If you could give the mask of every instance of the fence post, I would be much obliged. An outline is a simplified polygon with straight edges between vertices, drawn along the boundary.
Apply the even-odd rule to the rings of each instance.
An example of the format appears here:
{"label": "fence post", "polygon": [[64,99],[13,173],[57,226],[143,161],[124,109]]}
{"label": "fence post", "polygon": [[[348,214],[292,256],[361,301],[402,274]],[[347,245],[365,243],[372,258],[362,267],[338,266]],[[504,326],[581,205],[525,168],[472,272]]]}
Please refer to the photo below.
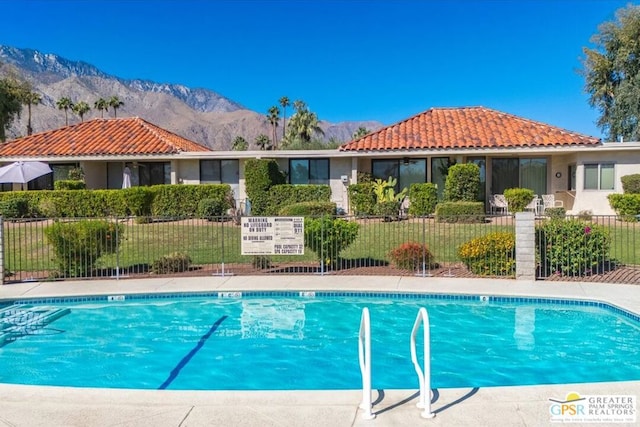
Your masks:
{"label": "fence post", "polygon": [[4,284],[5,275],[4,260],[4,220],[2,216],[0,216],[0,285]]}
{"label": "fence post", "polygon": [[532,212],[519,212],[515,214],[516,254],[516,280],[535,280],[536,265],[535,258],[535,214]]}

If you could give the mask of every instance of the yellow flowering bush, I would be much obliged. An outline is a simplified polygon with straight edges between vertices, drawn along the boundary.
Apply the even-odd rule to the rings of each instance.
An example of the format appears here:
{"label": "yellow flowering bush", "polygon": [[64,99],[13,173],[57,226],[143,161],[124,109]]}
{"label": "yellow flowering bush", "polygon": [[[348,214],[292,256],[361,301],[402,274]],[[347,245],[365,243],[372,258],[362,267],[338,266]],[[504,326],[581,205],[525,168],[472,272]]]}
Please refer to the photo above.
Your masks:
{"label": "yellow flowering bush", "polygon": [[494,232],[471,240],[461,245],[458,249],[458,256],[473,273],[480,275],[515,276],[515,234],[508,232]]}

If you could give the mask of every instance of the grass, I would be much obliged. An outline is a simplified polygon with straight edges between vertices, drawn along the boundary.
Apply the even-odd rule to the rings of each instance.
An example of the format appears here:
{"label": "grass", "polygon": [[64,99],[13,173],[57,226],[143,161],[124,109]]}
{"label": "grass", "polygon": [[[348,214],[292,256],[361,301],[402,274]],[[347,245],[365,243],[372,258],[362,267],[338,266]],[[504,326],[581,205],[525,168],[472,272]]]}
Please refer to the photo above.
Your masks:
{"label": "grass", "polygon": [[[107,255],[98,260],[97,268],[123,268],[140,265],[149,265],[162,256],[175,252],[186,252],[196,265],[228,263],[252,264],[253,256],[241,256],[241,242],[240,227],[228,222],[211,222],[194,219],[190,220],[140,224],[130,221],[125,223],[124,234],[117,254]],[[462,243],[491,232],[502,231],[515,231],[510,217],[498,217],[492,222],[477,224],[458,224],[438,223],[431,219],[416,218],[408,220],[385,222],[378,219],[357,219],[360,226],[356,241],[340,254],[342,258],[350,260],[375,260],[384,263],[389,261],[388,252],[403,243],[411,241],[426,244],[434,257],[434,261],[440,264],[458,262],[457,249]],[[12,271],[51,271],[56,269],[53,250],[44,237],[44,229],[52,220],[25,222],[5,222],[4,229],[5,269]],[[609,230],[611,241],[611,257],[625,264],[638,264],[640,240],[640,224],[615,221],[598,221]],[[270,257],[273,262],[286,262],[315,263],[317,256],[307,248],[303,256],[290,256]]]}

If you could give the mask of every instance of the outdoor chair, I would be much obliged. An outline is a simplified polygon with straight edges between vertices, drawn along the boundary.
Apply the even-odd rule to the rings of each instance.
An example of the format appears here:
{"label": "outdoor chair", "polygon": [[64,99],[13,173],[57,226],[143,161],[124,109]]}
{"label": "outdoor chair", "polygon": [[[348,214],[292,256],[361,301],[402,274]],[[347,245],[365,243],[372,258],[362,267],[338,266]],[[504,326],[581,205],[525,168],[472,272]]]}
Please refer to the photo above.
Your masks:
{"label": "outdoor chair", "polygon": [[555,200],[555,196],[552,194],[545,194],[547,195],[542,195],[542,211],[543,215],[547,208],[564,207],[563,202],[560,200]]}
{"label": "outdoor chair", "polygon": [[508,214],[508,204],[504,195],[500,194],[496,194],[489,197],[489,205],[491,214],[495,214],[499,213]]}

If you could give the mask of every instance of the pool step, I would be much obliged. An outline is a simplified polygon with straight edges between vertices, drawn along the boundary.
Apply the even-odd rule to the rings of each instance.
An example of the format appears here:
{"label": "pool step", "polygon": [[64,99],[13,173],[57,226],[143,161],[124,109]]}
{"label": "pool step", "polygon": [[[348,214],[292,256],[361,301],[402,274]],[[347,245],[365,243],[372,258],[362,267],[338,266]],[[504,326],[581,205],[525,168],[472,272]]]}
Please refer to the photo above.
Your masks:
{"label": "pool step", "polygon": [[19,337],[32,333],[37,330],[42,328],[54,321],[70,312],[68,308],[14,304],[0,310],[0,346]]}

